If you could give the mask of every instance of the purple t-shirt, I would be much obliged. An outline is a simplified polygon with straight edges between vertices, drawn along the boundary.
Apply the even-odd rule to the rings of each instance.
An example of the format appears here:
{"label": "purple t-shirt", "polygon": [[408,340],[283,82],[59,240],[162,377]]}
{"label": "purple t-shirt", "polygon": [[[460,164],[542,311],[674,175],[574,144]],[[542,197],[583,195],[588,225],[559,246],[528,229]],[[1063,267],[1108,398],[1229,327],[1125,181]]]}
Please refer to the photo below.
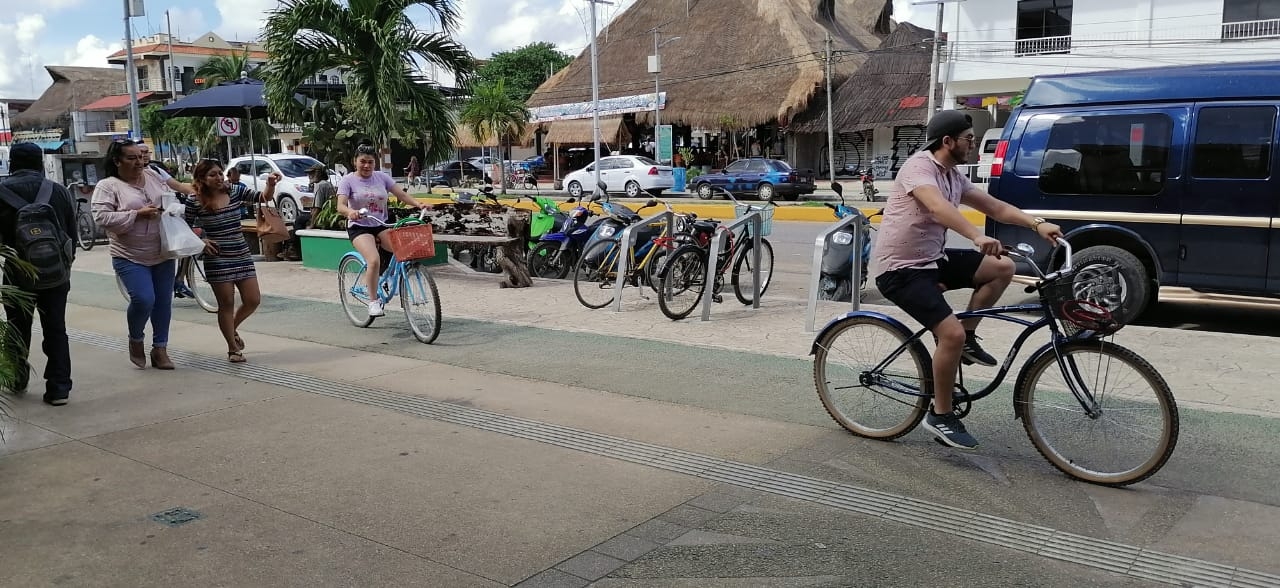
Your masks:
{"label": "purple t-shirt", "polygon": [[358,172],[349,173],[341,179],[337,190],[339,195],[346,196],[348,200],[347,207],[353,210],[368,209],[369,216],[349,223],[358,226],[380,226],[388,220],[388,202],[390,190],[396,185],[394,179],[389,175],[380,171],[374,171],[372,175],[367,179],[360,177]]}

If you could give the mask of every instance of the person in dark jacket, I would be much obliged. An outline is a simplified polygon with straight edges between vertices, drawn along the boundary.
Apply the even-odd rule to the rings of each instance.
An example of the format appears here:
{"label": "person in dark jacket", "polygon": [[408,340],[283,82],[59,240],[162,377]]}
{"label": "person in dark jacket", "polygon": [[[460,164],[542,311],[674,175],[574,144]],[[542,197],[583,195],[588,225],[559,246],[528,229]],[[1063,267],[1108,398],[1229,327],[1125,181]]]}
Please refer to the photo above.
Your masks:
{"label": "person in dark jacket", "polygon": [[[70,283],[51,289],[37,290],[32,287],[30,279],[6,265],[3,278],[5,284],[14,286],[31,293],[40,316],[42,331],[42,348],[47,360],[44,374],[46,389],[43,398],[45,403],[55,406],[66,405],[72,388],[72,370],[65,318]],[[24,199],[34,201],[43,183],[48,182],[54,184],[50,203],[56,212],[62,229],[70,239],[76,239],[76,202],[66,188],[45,178],[43,168],[43,149],[33,143],[17,143],[10,149],[11,175],[2,184]],[[21,349],[10,348],[9,352],[19,356],[18,369],[11,389],[16,393],[25,393],[32,370],[27,362],[33,322],[33,309],[6,305],[5,310],[8,321],[20,339]],[[16,245],[17,209],[0,200],[0,242],[11,247]],[[6,341],[11,347],[17,341]]]}

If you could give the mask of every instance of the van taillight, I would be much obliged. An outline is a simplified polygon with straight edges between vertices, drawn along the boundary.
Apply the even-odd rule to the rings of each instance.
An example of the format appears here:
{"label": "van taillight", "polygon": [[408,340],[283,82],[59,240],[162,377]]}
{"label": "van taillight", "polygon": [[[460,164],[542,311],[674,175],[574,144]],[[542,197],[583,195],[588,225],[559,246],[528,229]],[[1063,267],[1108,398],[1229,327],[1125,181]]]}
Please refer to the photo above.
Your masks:
{"label": "van taillight", "polygon": [[993,158],[990,173],[990,178],[996,178],[1002,175],[1004,160],[1008,147],[1008,140],[1001,140],[997,145]]}
{"label": "van taillight", "polygon": [[659,171],[657,167],[651,167],[648,173],[648,175],[654,176],[659,175]]}

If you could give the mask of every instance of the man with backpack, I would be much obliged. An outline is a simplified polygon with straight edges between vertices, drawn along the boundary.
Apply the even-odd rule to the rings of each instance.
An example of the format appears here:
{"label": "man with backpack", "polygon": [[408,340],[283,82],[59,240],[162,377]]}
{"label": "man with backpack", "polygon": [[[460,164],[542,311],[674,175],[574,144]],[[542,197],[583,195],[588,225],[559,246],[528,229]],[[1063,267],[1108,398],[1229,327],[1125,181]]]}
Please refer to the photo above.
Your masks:
{"label": "man with backpack", "polygon": [[[54,406],[66,405],[72,386],[70,353],[65,320],[74,248],[76,202],[66,188],[45,178],[43,170],[43,150],[35,143],[17,143],[11,147],[11,175],[0,184],[0,243],[13,249],[26,267],[5,263],[3,282],[30,294],[41,319],[43,350],[47,359],[45,371],[46,388],[43,401]],[[6,341],[10,352],[19,360],[13,382],[8,383],[14,392],[20,394],[26,392],[31,370],[27,362],[33,321],[33,308],[6,304],[6,318],[21,342],[21,349],[14,348],[15,341]]]}

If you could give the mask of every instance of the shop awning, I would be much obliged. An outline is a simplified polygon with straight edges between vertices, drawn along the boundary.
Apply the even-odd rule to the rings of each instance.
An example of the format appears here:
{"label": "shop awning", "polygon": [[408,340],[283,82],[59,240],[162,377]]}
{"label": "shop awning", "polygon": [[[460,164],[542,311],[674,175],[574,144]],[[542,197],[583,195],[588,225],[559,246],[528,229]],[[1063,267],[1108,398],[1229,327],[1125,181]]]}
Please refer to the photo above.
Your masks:
{"label": "shop awning", "polygon": [[[479,141],[471,131],[470,127],[459,122],[455,126],[455,135],[454,144],[455,148],[498,147],[498,141],[496,137],[491,137],[483,143]],[[528,146],[532,145],[532,139],[538,125],[530,123],[526,125],[524,134],[519,138],[511,143],[515,146]]]}
{"label": "shop awning", "polygon": [[[116,95],[104,97],[85,106],[80,109],[82,111],[114,111],[123,110],[129,107],[130,103],[130,96],[126,94],[124,95]],[[153,93],[149,92],[140,92],[137,96],[140,101],[148,97]]]}
{"label": "shop awning", "polygon": [[[550,129],[543,141],[562,145],[567,144],[593,144],[593,134],[594,124],[591,118],[584,119],[561,120],[550,123]],[[622,117],[601,117],[600,122],[601,140],[607,144],[615,146],[630,140],[630,135],[622,121]]]}

